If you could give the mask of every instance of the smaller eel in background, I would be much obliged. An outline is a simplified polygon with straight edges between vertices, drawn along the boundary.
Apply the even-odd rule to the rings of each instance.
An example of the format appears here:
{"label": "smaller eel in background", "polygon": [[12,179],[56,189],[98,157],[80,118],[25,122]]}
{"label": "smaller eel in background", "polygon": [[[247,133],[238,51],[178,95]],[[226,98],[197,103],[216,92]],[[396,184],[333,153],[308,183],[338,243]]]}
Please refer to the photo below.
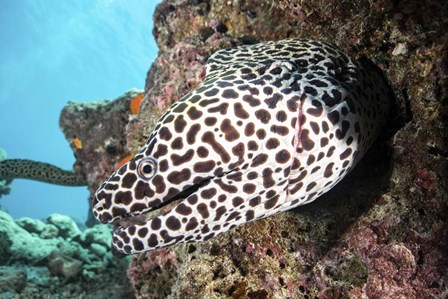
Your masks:
{"label": "smaller eel in background", "polygon": [[47,163],[24,159],[7,159],[0,162],[0,179],[2,180],[11,181],[15,179],[29,179],[58,185],[71,186],[83,186],[87,185],[87,181],[72,171],[65,170],[53,165]]}

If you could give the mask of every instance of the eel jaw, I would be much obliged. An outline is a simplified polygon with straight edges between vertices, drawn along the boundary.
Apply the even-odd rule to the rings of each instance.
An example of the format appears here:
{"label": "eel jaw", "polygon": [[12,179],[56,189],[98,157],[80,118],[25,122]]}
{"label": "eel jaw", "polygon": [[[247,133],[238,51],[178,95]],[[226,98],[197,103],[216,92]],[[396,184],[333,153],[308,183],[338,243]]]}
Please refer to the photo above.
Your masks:
{"label": "eel jaw", "polygon": [[177,195],[170,199],[155,206],[138,211],[131,212],[121,215],[115,217],[111,220],[107,222],[113,224],[117,229],[126,228],[138,224],[143,224],[151,219],[155,215],[162,213],[165,213],[175,207],[192,193],[189,193],[186,197],[182,198],[177,198]]}
{"label": "eel jaw", "polygon": [[99,190],[95,195],[96,202],[93,207],[93,213],[96,219],[101,223],[107,224],[108,223],[115,224],[127,218],[133,218],[143,214],[147,214],[153,211],[160,209],[178,199],[180,194],[182,194],[182,192],[178,194],[167,200],[163,201],[160,199],[149,198],[145,197],[143,202],[139,203],[141,208],[137,210],[131,211],[127,211],[123,208],[119,206],[109,208],[105,208],[105,206],[110,206],[105,198],[99,200],[97,199],[99,196],[103,196]]}
{"label": "eel jaw", "polygon": [[[200,182],[193,185],[175,195],[169,199],[159,203],[150,207],[139,210],[126,213],[107,219],[101,218],[101,214],[96,218],[103,223],[109,223],[115,226],[114,235],[115,235],[124,230],[136,225],[143,225],[155,218],[160,214],[166,214],[175,208],[184,200],[201,188],[207,185],[214,177],[207,177]],[[102,211],[103,199],[94,206],[94,211]]]}

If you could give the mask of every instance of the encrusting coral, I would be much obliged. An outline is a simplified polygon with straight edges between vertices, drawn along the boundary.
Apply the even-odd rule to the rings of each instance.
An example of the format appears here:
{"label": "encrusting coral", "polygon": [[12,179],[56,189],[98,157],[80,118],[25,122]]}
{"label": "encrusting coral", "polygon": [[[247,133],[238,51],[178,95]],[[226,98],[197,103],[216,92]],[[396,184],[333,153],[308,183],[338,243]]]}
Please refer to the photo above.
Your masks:
{"label": "encrusting coral", "polygon": [[23,218],[15,220],[7,213],[0,210],[0,293],[2,298],[12,298],[19,296],[26,298],[33,298],[37,296],[46,296],[51,294],[58,298],[104,298],[104,294],[123,295],[129,290],[128,283],[122,278],[128,264],[126,259],[114,256],[111,247],[111,228],[104,225],[96,225],[81,231],[73,220],[68,216],[57,214],[49,215],[45,221],[28,218]]}

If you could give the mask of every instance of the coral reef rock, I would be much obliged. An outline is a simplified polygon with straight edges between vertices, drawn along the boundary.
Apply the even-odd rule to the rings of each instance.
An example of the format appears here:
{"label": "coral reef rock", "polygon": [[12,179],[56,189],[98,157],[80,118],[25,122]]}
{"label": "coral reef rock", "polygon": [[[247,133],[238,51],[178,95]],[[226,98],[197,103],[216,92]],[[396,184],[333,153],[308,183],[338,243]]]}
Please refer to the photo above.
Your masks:
{"label": "coral reef rock", "polygon": [[82,261],[69,257],[53,252],[48,258],[48,267],[50,271],[53,275],[57,275],[62,277],[67,280],[71,280],[76,278],[80,274],[82,270]]}
{"label": "coral reef rock", "polygon": [[78,227],[74,220],[68,216],[64,215],[57,214],[53,214],[47,217],[47,223],[52,224],[58,229],[60,236],[66,239],[67,238],[73,238],[81,233],[81,232]]}
{"label": "coral reef rock", "polygon": [[[126,128],[128,123],[135,117],[131,115],[131,100],[141,93],[141,91],[135,90],[130,90],[113,101],[107,100],[103,100],[90,103],[81,103],[69,102],[63,109],[60,116],[59,124],[74,153],[76,160],[74,167],[74,171],[80,176],[86,178],[90,192],[94,192],[98,188],[98,184],[116,169],[121,160],[130,154],[126,141]],[[92,226],[95,222],[90,212],[88,214],[87,226]]]}
{"label": "coral reef rock", "polygon": [[10,270],[6,267],[0,266],[0,292],[4,294],[7,293],[18,293],[22,292],[25,288],[27,284],[27,273],[22,270]]}
{"label": "coral reef rock", "polygon": [[448,24],[448,1],[332,1],[312,0],[306,1],[282,0],[278,1],[166,0],[159,5],[154,16],[154,32],[160,51],[148,73],[144,98],[138,116],[131,118],[123,99],[93,108],[76,109],[69,105],[63,113],[61,123],[69,140],[75,135],[84,140],[85,148],[75,150],[78,171],[87,177],[91,191],[114,170],[113,165],[128,153],[135,153],[151,132],[154,119],[169,105],[200,83],[204,75],[204,65],[208,57],[217,49],[262,41],[289,38],[311,38],[335,43],[353,57],[366,56],[382,68],[390,80],[397,99],[396,117],[390,119],[389,127],[354,171],[335,188],[315,202],[288,212],[247,224],[204,243],[174,246],[170,248],[133,256],[128,273],[138,298],[416,298],[445,298],[448,294],[448,127],[448,37],[444,31]]}
{"label": "coral reef rock", "polygon": [[65,215],[53,214],[47,217],[47,222],[28,218],[15,220],[8,214],[0,209],[0,298],[40,298],[51,295],[55,298],[118,298],[122,295],[132,297],[132,291],[126,277],[126,271],[128,264],[128,259],[113,255],[111,245],[111,227],[104,225],[96,225],[83,231],[79,229],[74,220]]}

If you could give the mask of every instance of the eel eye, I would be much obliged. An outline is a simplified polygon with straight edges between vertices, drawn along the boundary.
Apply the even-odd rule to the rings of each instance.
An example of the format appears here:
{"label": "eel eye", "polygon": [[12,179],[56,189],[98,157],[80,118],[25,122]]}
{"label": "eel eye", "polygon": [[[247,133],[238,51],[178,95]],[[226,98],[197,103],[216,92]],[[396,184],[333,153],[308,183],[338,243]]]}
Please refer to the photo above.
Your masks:
{"label": "eel eye", "polygon": [[147,158],[140,161],[137,168],[139,176],[144,179],[149,179],[153,177],[156,171],[156,162],[151,158]]}

